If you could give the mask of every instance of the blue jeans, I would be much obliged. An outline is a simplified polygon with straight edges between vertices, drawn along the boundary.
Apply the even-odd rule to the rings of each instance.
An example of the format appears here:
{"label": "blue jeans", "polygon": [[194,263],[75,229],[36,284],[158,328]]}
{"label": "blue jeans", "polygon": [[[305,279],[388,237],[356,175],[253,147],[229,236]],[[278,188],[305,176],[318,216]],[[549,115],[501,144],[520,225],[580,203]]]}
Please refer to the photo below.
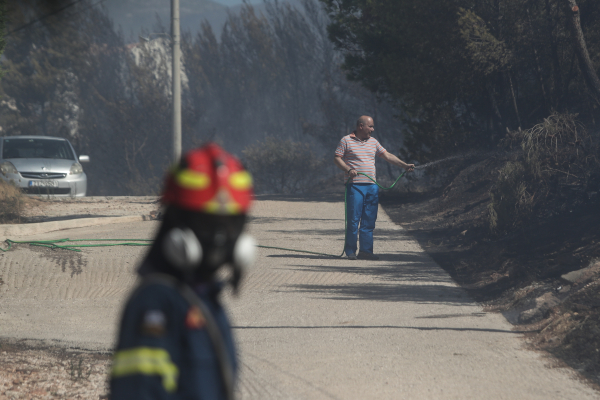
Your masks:
{"label": "blue jeans", "polygon": [[373,231],[375,227],[375,222],[377,218],[379,189],[377,185],[373,184],[355,184],[349,183],[346,188],[347,193],[346,197],[347,205],[347,228],[345,246],[345,255],[356,254],[358,232],[360,232],[359,243],[360,251],[364,253],[373,253]]}

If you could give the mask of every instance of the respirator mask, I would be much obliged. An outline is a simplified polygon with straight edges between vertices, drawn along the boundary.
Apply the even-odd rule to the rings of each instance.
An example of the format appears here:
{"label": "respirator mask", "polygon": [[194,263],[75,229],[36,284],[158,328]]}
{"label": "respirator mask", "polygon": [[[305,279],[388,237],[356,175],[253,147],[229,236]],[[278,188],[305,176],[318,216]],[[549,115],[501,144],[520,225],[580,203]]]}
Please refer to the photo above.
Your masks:
{"label": "respirator mask", "polygon": [[213,279],[215,273],[221,266],[226,265],[231,266],[231,275],[229,281],[236,291],[245,270],[252,265],[256,257],[256,241],[249,235],[241,232],[244,222],[244,216],[228,217],[217,217],[208,215],[197,221],[190,221],[184,226],[173,227],[167,231],[162,240],[162,251],[168,262],[187,276],[191,276],[195,280],[205,281]]}

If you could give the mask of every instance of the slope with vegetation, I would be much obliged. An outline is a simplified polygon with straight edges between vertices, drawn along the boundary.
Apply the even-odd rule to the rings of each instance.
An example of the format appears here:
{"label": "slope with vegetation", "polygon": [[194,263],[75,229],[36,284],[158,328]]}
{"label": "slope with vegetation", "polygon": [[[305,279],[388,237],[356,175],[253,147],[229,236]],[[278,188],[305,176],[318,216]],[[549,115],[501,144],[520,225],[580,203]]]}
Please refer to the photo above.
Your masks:
{"label": "slope with vegetation", "polygon": [[[423,248],[476,300],[484,304],[488,310],[502,312],[518,331],[525,332],[534,348],[550,351],[595,383],[600,384],[600,274],[600,219],[597,183],[600,176],[599,164],[584,151],[577,155],[570,143],[564,142],[550,150],[541,146],[543,158],[533,161],[531,155],[514,145],[520,142],[526,150],[532,138],[544,133],[548,121],[520,134],[501,150],[472,155],[468,158],[443,165],[447,180],[438,188],[423,192],[396,192],[382,194],[382,205],[394,221],[401,224],[417,237]],[[554,160],[574,156],[566,171],[559,171]],[[561,119],[572,120],[564,115],[555,117],[554,123]]]}

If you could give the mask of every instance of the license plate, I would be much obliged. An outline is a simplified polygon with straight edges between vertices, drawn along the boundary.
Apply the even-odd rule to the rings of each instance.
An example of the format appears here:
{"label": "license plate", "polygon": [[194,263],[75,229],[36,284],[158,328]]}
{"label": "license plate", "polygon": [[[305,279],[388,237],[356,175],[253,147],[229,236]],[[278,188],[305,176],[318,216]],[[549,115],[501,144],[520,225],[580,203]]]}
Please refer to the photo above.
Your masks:
{"label": "license plate", "polygon": [[29,181],[28,187],[53,187],[57,188],[58,186],[58,181],[54,180],[41,180],[37,181]]}

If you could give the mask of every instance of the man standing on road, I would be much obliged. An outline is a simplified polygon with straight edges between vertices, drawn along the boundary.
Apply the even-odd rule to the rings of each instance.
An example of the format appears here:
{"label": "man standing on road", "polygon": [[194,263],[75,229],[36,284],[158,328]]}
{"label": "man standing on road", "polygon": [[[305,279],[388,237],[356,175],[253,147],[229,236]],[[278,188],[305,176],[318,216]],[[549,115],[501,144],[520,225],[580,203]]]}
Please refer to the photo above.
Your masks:
{"label": "man standing on road", "polygon": [[[374,123],[372,118],[368,116],[361,116],[357,121],[355,132],[342,138],[335,152],[335,164],[341,169],[345,171],[349,181],[346,188],[347,198],[347,226],[345,246],[344,251],[348,258],[352,260],[360,259],[377,260],[378,258],[373,252],[373,232],[377,216],[379,188],[372,180],[358,173],[363,173],[376,180],[375,156],[379,156],[391,164],[398,166],[409,172],[414,171],[414,164],[408,164],[386,151],[376,139],[370,136],[374,130]],[[357,255],[357,238],[360,230],[359,245],[360,251]]]}
{"label": "man standing on road", "polygon": [[218,298],[223,285],[216,273],[224,264],[231,267],[231,283],[236,290],[243,268],[254,260],[254,241],[242,232],[252,197],[252,180],[239,161],[212,143],[185,154],[180,164],[169,173],[162,199],[165,210],[163,221],[150,250],[138,271],[143,281],[128,300],[123,315],[111,372],[111,400],[203,399],[218,400],[233,400],[237,371],[237,357],[229,321]]}

